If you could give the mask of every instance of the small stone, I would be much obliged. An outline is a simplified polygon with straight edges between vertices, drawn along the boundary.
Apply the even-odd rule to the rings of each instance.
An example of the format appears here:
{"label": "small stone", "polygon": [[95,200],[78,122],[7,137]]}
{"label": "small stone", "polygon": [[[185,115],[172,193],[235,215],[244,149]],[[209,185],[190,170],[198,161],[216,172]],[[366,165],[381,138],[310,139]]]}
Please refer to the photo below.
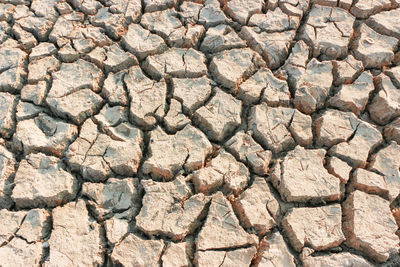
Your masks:
{"label": "small stone", "polygon": [[143,203],[142,209],[136,217],[136,226],[142,231],[149,235],[161,235],[169,237],[176,241],[184,239],[186,235],[193,232],[199,225],[200,217],[204,211],[205,205],[209,202],[209,198],[201,194],[192,195],[189,187],[185,182],[183,177],[179,177],[171,182],[155,182],[151,180],[143,180],[142,182],[145,192],[142,203]]}
{"label": "small stone", "polygon": [[100,265],[103,264],[103,259],[102,244],[100,232],[100,225],[95,221],[90,218],[84,201],[81,199],[76,202],[71,202],[61,207],[55,208],[52,213],[53,224],[52,225],[52,232],[49,241],[51,257],[45,262],[46,266],[67,266],[71,265],[78,266]]}
{"label": "small stone", "polygon": [[275,77],[269,69],[265,68],[261,68],[252,76],[240,85],[238,89],[238,97],[246,104],[251,104],[259,101],[266,102],[270,106],[289,106],[290,100],[290,95],[289,88],[286,82]]}
{"label": "small stone", "polygon": [[248,48],[242,49],[233,49],[217,53],[212,59],[210,66],[210,70],[215,80],[233,91],[236,91],[240,83],[247,78],[253,74],[259,65],[261,61],[259,57],[255,52]]}
{"label": "small stone", "polygon": [[328,101],[330,105],[339,109],[343,111],[350,111],[356,114],[359,114],[363,112],[368,102],[370,93],[374,90],[373,78],[371,74],[367,72],[363,72],[352,84],[348,84],[342,85],[339,92],[331,98]]}
{"label": "small stone", "polygon": [[385,176],[385,178],[391,199],[395,199],[399,195],[400,191],[400,159],[397,154],[400,153],[400,146],[393,141],[388,144],[388,146],[380,150],[375,154],[371,158],[370,169],[377,171]]}
{"label": "small stone", "polygon": [[[186,171],[193,171],[199,169],[204,166],[206,158],[212,153],[212,145],[201,131],[188,124],[183,130],[179,131],[174,135],[168,135],[158,127],[150,133],[149,157],[143,164],[143,172],[146,174],[150,174],[153,178],[171,180],[178,171],[183,168]],[[165,157],[165,155],[171,155],[171,157]]]}
{"label": "small stone", "polygon": [[209,28],[206,33],[205,37],[202,43],[201,42],[200,50],[207,53],[215,53],[223,51],[221,50],[226,50],[236,48],[243,48],[247,45],[230,26],[222,24]]}
{"label": "small stone", "polygon": [[201,267],[214,266],[224,267],[235,266],[250,266],[251,262],[257,251],[257,250],[254,246],[247,248],[241,248],[233,250],[227,251],[212,251],[214,250],[198,251],[196,252],[194,262],[197,264],[195,265]]}
{"label": "small stone", "polygon": [[21,100],[29,101],[34,103],[36,105],[40,105],[44,104],[44,100],[48,90],[47,89],[47,84],[45,81],[41,81],[36,84],[31,85],[29,84],[25,85],[21,90]]}
{"label": "small stone", "polygon": [[353,25],[355,18],[344,9],[336,7],[320,6],[316,5],[311,10],[304,25],[305,25],[300,31],[300,38],[312,47],[313,47],[313,56],[317,57],[321,55],[323,59],[329,59],[342,58],[346,56],[350,39],[353,33]]}
{"label": "small stone", "polygon": [[160,79],[164,77],[189,78],[197,78],[202,76],[207,73],[207,68],[205,64],[205,56],[201,53],[191,48],[190,49],[178,48],[172,48],[162,54],[147,57],[143,64],[143,68],[155,79]]}
{"label": "small stone", "polygon": [[182,112],[182,106],[179,101],[175,100],[176,99],[171,99],[169,110],[167,114],[164,118],[167,130],[171,132],[175,132],[182,129],[188,124],[190,123],[190,119],[185,116]]}
{"label": "small stone", "polygon": [[173,91],[173,97],[181,102],[184,110],[186,109],[189,113],[193,113],[197,109],[206,101],[211,94],[212,89],[210,83],[211,81],[205,77],[199,78],[185,79],[175,78],[171,79],[172,83]]}
{"label": "small stone", "polygon": [[49,234],[51,229],[50,222],[51,215],[48,210],[42,209],[31,209],[26,215],[23,221],[16,234],[21,237],[25,240],[30,243],[35,242],[39,242],[45,238]]}
{"label": "small stone", "polygon": [[127,49],[129,51],[137,56],[139,60],[143,60],[145,58],[149,55],[159,54],[168,49],[164,41],[159,35],[153,34],[149,31],[145,29],[138,24],[132,24],[128,26],[128,30],[122,39],[122,43]]}
{"label": "small stone", "polygon": [[268,246],[266,250],[262,252],[260,262],[259,260],[258,266],[262,267],[275,266],[295,267],[296,266],[294,257],[290,251],[288,246],[279,232],[275,232],[266,239],[265,240],[267,246]]}
{"label": "small stone", "polygon": [[301,251],[304,246],[309,246],[315,250],[323,250],[335,247],[341,244],[346,239],[342,231],[342,223],[341,221],[342,217],[341,206],[338,204],[333,204],[325,206],[313,208],[293,208],[284,219],[282,222],[283,227],[289,239],[291,244],[296,251]]}
{"label": "small stone", "polygon": [[109,178],[105,184],[101,183],[95,183],[85,182],[82,186],[82,195],[88,198],[89,207],[94,214],[101,220],[112,216],[118,213],[124,212],[130,209],[133,214],[137,213],[140,207],[139,206],[140,200],[139,182],[137,178],[125,178],[123,179]]}
{"label": "small stone", "polygon": [[254,181],[251,187],[246,190],[239,196],[238,200],[233,203],[233,205],[238,214],[240,220],[245,227],[250,228],[254,228],[259,236],[262,236],[268,233],[273,226],[275,225],[275,221],[269,212],[267,208],[270,201],[271,196],[268,185],[265,181],[265,178],[257,177]]}
{"label": "small stone", "polygon": [[282,65],[287,57],[289,52],[289,48],[292,41],[294,40],[296,32],[294,30],[288,31],[278,32],[274,32],[270,33],[261,31],[258,27],[253,27],[243,26],[239,34],[246,41],[249,46],[262,56],[265,61],[267,66],[271,69],[275,69]]}
{"label": "small stone", "polygon": [[361,25],[356,31],[356,38],[354,43],[353,52],[355,58],[362,61],[365,68],[379,68],[386,65],[390,64],[394,57],[394,50],[398,43],[398,40],[395,38],[379,34],[373,30],[365,24],[361,24]]}
{"label": "small stone", "polygon": [[69,124],[57,119],[52,118],[44,113],[40,113],[37,117],[27,120],[19,121],[16,128],[16,132],[13,137],[13,143],[14,147],[26,155],[35,152],[40,152],[53,154],[56,156],[60,157],[62,153],[67,146],[78,134],[78,129],[76,125]]}
{"label": "small stone", "polygon": [[182,24],[178,18],[178,13],[173,9],[168,9],[161,11],[157,11],[143,14],[141,20],[141,25],[148,30],[155,33],[159,35],[163,38],[167,38],[174,30],[182,26]]}
{"label": "small stone", "polygon": [[345,184],[347,183],[349,179],[350,173],[352,169],[346,162],[336,157],[329,157],[328,162],[327,169],[329,173],[339,178],[341,182],[341,183]]}
{"label": "small stone", "polygon": [[224,11],[231,17],[242,25],[247,23],[248,19],[254,14],[257,13],[261,13],[263,4],[264,3],[260,0],[240,1],[242,0],[234,0],[227,2],[224,7]]}
{"label": "small stone", "polygon": [[315,201],[319,202],[339,200],[341,196],[340,184],[340,180],[336,177],[328,173],[328,172],[324,167],[324,162],[326,151],[322,149],[305,149],[300,146],[296,146],[296,148],[288,153],[283,159],[277,163],[271,176],[271,181],[278,190],[282,198],[290,202],[300,202]]}
{"label": "small stone", "polygon": [[[12,192],[13,185],[12,180],[15,170],[15,159],[13,154],[9,151],[2,145],[0,145],[0,209],[6,208],[10,208],[13,203],[10,197]],[[0,242],[1,244],[1,239]]]}
{"label": "small stone", "polygon": [[390,256],[398,253],[399,245],[399,238],[396,236],[397,226],[389,207],[390,203],[382,198],[359,191],[354,191],[348,196],[343,205],[344,220],[343,225],[343,229],[346,236],[346,244],[351,247],[356,249],[364,253],[377,262],[385,262]]}
{"label": "small stone", "polygon": [[374,194],[379,195],[385,198],[387,198],[389,193],[388,190],[386,182],[384,178],[384,176],[368,171],[364,169],[359,168],[353,173],[353,177],[351,181],[351,185],[356,189],[364,192],[370,194]]}
{"label": "small stone", "polygon": [[311,126],[312,122],[310,117],[301,113],[295,109],[280,107],[269,107],[264,103],[254,106],[250,109],[249,120],[249,128],[253,133],[253,137],[262,145],[275,153],[278,153],[293,148],[297,143],[304,145],[310,144],[312,140],[312,133]]}
{"label": "small stone", "polygon": [[393,84],[390,78],[385,75],[379,77],[377,83],[377,87],[379,91],[372,100],[371,104],[367,107],[372,120],[377,123],[383,125],[387,124],[393,119],[400,116],[400,88]]}
{"label": "small stone", "polygon": [[178,267],[185,266],[189,266],[188,251],[187,247],[188,245],[186,242],[176,243],[171,242],[167,247],[162,257],[161,258],[163,266]]}
{"label": "small stone", "polygon": [[69,173],[65,169],[63,163],[56,158],[51,156],[47,156],[41,153],[28,155],[26,159],[22,160],[14,179],[15,186],[11,196],[17,207],[21,208],[44,207],[42,206],[53,207],[61,205],[73,199],[77,192],[77,180]]}
{"label": "small stone", "polygon": [[115,246],[113,251],[111,255],[111,259],[114,264],[120,264],[124,266],[153,267],[159,266],[159,262],[164,248],[164,240],[145,240],[132,233],[131,233]]}
{"label": "small stone", "polygon": [[243,131],[239,131],[230,139],[225,143],[227,150],[233,154],[237,158],[241,161],[248,164],[251,169],[258,175],[267,175],[270,163],[272,158],[272,154],[270,150],[265,150],[251,137],[251,133],[244,133]]}
{"label": "small stone", "polygon": [[118,105],[127,106],[128,104],[128,94],[124,88],[124,78],[127,72],[126,71],[122,71],[114,74],[110,72],[104,82],[102,89],[102,94],[108,101],[111,105]]}
{"label": "small stone", "polygon": [[15,119],[14,121],[15,115],[17,102],[17,98],[15,96],[8,93],[0,93],[0,135],[5,138],[10,138],[14,131],[15,127]]}
{"label": "small stone", "polygon": [[215,96],[211,100],[207,105],[200,108],[195,112],[194,116],[195,120],[199,125],[202,130],[208,135],[211,140],[219,142],[223,141],[226,137],[230,135],[242,122],[241,115],[241,102],[229,94],[218,88],[217,87]]}
{"label": "small stone", "polygon": [[136,66],[129,69],[128,73],[124,77],[124,81],[129,94],[130,104],[130,116],[132,120],[142,126],[148,127],[152,126],[165,115],[165,111],[167,88],[166,82],[163,80],[157,82],[148,78],[144,74],[139,66]]}
{"label": "small stone", "polygon": [[198,250],[223,249],[239,247],[250,245],[254,245],[258,242],[256,236],[249,234],[240,226],[239,222],[234,213],[231,205],[220,191],[213,196],[207,217],[205,222],[197,237],[197,242],[196,246]]}
{"label": "small stone", "polygon": [[333,71],[334,75],[333,83],[336,87],[342,84],[348,84],[353,83],[353,82],[357,77],[364,69],[362,62],[356,59],[351,55],[348,55],[344,60],[340,61],[333,61],[332,63],[334,67]]}

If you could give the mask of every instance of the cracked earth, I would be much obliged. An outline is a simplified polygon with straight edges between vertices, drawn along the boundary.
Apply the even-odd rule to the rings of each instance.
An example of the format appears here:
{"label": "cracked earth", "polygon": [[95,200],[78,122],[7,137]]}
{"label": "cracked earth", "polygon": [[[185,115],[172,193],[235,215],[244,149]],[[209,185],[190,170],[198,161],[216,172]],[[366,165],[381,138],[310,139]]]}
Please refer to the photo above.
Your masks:
{"label": "cracked earth", "polygon": [[0,266],[149,266],[273,267],[400,266],[400,0],[125,0],[0,0]]}

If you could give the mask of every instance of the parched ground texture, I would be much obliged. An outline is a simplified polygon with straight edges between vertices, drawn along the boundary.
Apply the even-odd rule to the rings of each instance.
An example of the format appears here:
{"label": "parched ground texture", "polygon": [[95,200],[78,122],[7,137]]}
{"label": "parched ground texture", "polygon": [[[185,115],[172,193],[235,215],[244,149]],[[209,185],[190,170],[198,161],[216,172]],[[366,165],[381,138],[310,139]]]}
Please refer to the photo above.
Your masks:
{"label": "parched ground texture", "polygon": [[0,266],[217,266],[331,267],[399,266],[400,182],[400,0],[174,0],[0,0]]}

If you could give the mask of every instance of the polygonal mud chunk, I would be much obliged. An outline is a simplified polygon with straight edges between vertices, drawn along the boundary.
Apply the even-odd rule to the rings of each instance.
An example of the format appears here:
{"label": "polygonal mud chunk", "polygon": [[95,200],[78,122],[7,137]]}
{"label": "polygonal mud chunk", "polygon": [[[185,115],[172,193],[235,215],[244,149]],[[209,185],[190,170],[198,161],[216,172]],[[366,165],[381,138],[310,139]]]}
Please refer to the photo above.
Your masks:
{"label": "polygonal mud chunk", "polygon": [[393,140],[394,141],[396,141],[399,145],[400,143],[400,118],[398,118],[389,124],[385,126],[384,130],[384,134],[385,140],[389,142]]}
{"label": "polygonal mud chunk", "polygon": [[128,104],[128,97],[127,93],[124,88],[124,77],[126,73],[126,71],[122,71],[114,74],[110,72],[108,76],[105,80],[102,89],[102,95],[107,99],[110,104],[114,105],[118,105],[127,106]]}
{"label": "polygonal mud chunk", "polygon": [[[212,153],[212,146],[211,144],[203,133],[189,124],[183,130],[179,131],[174,135],[168,135],[162,131],[162,129],[158,127],[150,133],[149,158],[143,163],[143,172],[146,174],[150,174],[155,178],[162,179],[160,178],[171,180],[177,171],[183,168],[187,171],[193,171],[203,167],[207,156]],[[166,158],[165,155],[172,155]]]}
{"label": "polygonal mud chunk", "polygon": [[373,79],[371,74],[367,72],[363,72],[352,84],[348,84],[342,85],[339,92],[328,100],[330,105],[344,111],[350,111],[356,114],[363,112],[367,104],[369,98],[370,92],[374,90]]}
{"label": "polygonal mud chunk", "polygon": [[205,206],[210,199],[202,194],[192,195],[188,186],[185,182],[183,177],[179,177],[173,181],[165,183],[161,182],[155,182],[151,180],[143,180],[142,182],[145,192],[143,199],[143,206],[140,212],[136,217],[136,224],[139,229],[149,235],[163,235],[176,240],[181,240],[199,226],[199,217],[203,213]]}
{"label": "polygonal mud chunk", "polygon": [[251,266],[251,262],[257,251],[257,250],[254,246],[247,248],[240,248],[235,250],[225,251],[212,251],[214,250],[198,251],[196,252],[194,262],[197,264],[195,265],[201,267],[214,266],[224,267],[235,266]]}
{"label": "polygonal mud chunk", "polygon": [[167,47],[164,41],[159,35],[153,34],[149,31],[143,28],[138,24],[130,24],[128,30],[122,39],[122,42],[127,49],[129,51],[137,56],[141,60],[150,55],[157,54],[161,53],[167,49]]}
{"label": "polygonal mud chunk", "polygon": [[98,114],[94,116],[93,120],[99,125],[99,129],[104,132],[108,134],[113,138],[116,139],[121,139],[116,136],[114,136],[115,130],[112,129],[128,121],[128,112],[126,108],[121,106],[111,106],[107,104],[102,108]]}
{"label": "polygonal mud chunk", "polygon": [[50,212],[44,209],[31,209],[26,215],[22,223],[17,232],[17,236],[24,238],[28,242],[32,243],[33,242],[39,242],[48,235],[51,229],[50,220],[51,217]]}
{"label": "polygonal mud chunk", "polygon": [[201,53],[191,48],[190,49],[178,48],[172,48],[162,54],[147,57],[145,63],[144,61],[143,67],[150,75],[156,79],[160,79],[163,77],[192,78],[202,77],[207,72],[207,68],[205,64],[205,56]]}
{"label": "polygonal mud chunk", "polygon": [[95,26],[99,26],[104,28],[107,33],[111,38],[118,39],[122,37],[125,33],[126,30],[125,27],[126,22],[125,17],[123,14],[115,14],[112,12],[110,12],[109,8],[102,8],[100,9],[99,9],[96,15],[92,17],[91,16],[90,22]]}
{"label": "polygonal mud chunk", "polygon": [[25,218],[27,213],[26,211],[16,211],[18,212],[9,211],[5,209],[1,209],[0,212],[0,218],[2,222],[2,226],[0,230],[0,245],[2,246],[12,239],[15,235],[15,234],[19,229]]}
{"label": "polygonal mud chunk", "polygon": [[389,36],[393,36],[399,39],[400,39],[400,9],[395,9],[393,10],[381,12],[378,14],[372,16],[368,19],[366,23],[372,28],[376,31],[382,34],[388,35]]}
{"label": "polygonal mud chunk", "polygon": [[220,24],[225,24],[223,23],[227,21],[227,19],[224,13],[220,8],[219,5],[220,5],[218,1],[213,2],[209,1],[210,3],[207,2],[203,8],[202,7],[198,16],[198,22],[203,25],[205,25],[206,28],[216,26]]}
{"label": "polygonal mud chunk", "polygon": [[390,203],[382,198],[359,191],[354,191],[349,195],[344,203],[343,208],[344,217],[343,228],[346,238],[346,244],[364,253],[374,260],[380,262],[386,261],[390,256],[398,253],[399,245],[399,239],[396,235],[397,226],[393,216],[389,207]]}
{"label": "polygonal mud chunk", "polygon": [[307,65],[306,70],[300,69],[300,72],[303,72],[303,75],[294,78],[295,95],[294,102],[295,107],[304,113],[309,114],[315,111],[323,106],[328,95],[333,81],[332,69],[333,69],[332,63],[328,61],[320,62],[314,58]]}
{"label": "polygonal mud chunk", "polygon": [[110,243],[114,244],[121,241],[122,238],[128,233],[129,229],[130,228],[129,223],[132,218],[131,210],[127,210],[127,211],[120,214],[116,214],[112,217],[110,219],[106,220],[104,224],[106,233],[107,239]]}
{"label": "polygonal mud chunk", "polygon": [[391,1],[389,0],[369,1],[365,0],[361,0],[353,4],[350,10],[350,12],[358,18],[365,19],[369,17],[371,15],[375,14],[384,9],[389,9],[391,6]]}
{"label": "polygonal mud chunk", "polygon": [[259,27],[262,31],[271,32],[282,32],[290,30],[296,30],[300,23],[300,17],[295,16],[291,16],[283,12],[278,6],[275,10],[268,10],[266,14],[255,14],[249,19],[248,26],[255,26]]}
{"label": "polygonal mud chunk", "polygon": [[257,177],[250,188],[245,191],[239,196],[238,200],[233,203],[234,207],[239,215],[239,218],[243,225],[248,228],[254,228],[257,232],[258,235],[262,236],[269,232],[271,228],[275,225],[275,221],[271,216],[267,208],[271,196],[268,185],[265,181],[265,178]]}
{"label": "polygonal mud chunk", "polygon": [[33,118],[37,116],[42,112],[45,110],[41,107],[34,105],[34,104],[22,101],[19,101],[17,106],[16,109],[16,118],[17,122],[23,120],[25,120]]}
{"label": "polygonal mud chunk", "polygon": [[263,175],[267,174],[268,170],[269,164],[272,158],[272,154],[270,150],[265,150],[251,137],[251,133],[244,133],[243,131],[239,131],[232,138],[228,140],[225,144],[230,152],[237,158],[241,161],[247,163],[254,172],[259,175]]}
{"label": "polygonal mud chunk", "polygon": [[43,250],[41,242],[33,243],[29,243],[19,237],[15,237],[7,244],[0,248],[0,257],[3,259],[7,259],[7,263],[2,266],[36,266],[40,263],[42,256],[42,250]]}
{"label": "polygonal mud chunk", "polygon": [[44,100],[47,93],[47,83],[44,81],[40,81],[36,84],[32,85],[28,84],[24,86],[21,90],[21,100],[32,102],[36,105],[40,105],[44,104]]}
{"label": "polygonal mud chunk", "polygon": [[272,69],[276,69],[278,67],[283,64],[288,55],[290,44],[295,37],[295,31],[273,32],[274,33],[265,32],[261,31],[258,27],[252,27],[244,26],[240,32],[240,36],[245,40],[250,47],[260,54],[265,61],[268,67]]}
{"label": "polygonal mud chunk", "polygon": [[30,53],[29,56],[30,61],[37,59],[38,59],[52,55],[56,53],[57,51],[56,47],[51,43],[43,42],[33,48]]}
{"label": "polygonal mud chunk", "polygon": [[216,141],[221,142],[229,135],[241,124],[241,102],[229,94],[218,88],[216,90],[216,94],[207,105],[200,108],[195,112],[194,117],[200,128],[205,132],[206,132],[210,139]]}
{"label": "polygonal mud chunk", "polygon": [[97,10],[101,8],[102,7],[101,3],[94,0],[69,0],[68,2],[75,8],[85,13],[85,14],[92,15],[96,14]]}
{"label": "polygonal mud chunk", "polygon": [[253,131],[254,138],[264,146],[276,153],[292,148],[296,145],[297,142],[302,145],[310,144],[312,140],[312,133],[311,126],[312,122],[310,117],[301,113],[295,109],[281,107],[273,108],[269,107],[264,103],[251,107],[249,118],[249,129]]}
{"label": "polygonal mud chunk", "polygon": [[188,266],[190,261],[188,257],[188,253],[190,249],[190,248],[187,247],[191,244],[186,242],[176,243],[171,242],[167,247],[161,259],[162,259],[162,265],[164,266],[177,267],[184,266]]}
{"label": "polygonal mud chunk", "polygon": [[183,26],[177,29],[167,38],[167,42],[170,46],[177,47],[186,47],[184,48],[196,47],[200,39],[203,35],[205,31],[204,27],[201,25],[193,25],[189,24],[185,27]]}
{"label": "polygonal mud chunk", "polygon": [[[316,256],[310,256],[313,250],[309,248],[305,248],[302,253],[300,257],[304,267],[313,267],[336,266],[341,266],[346,267],[355,266],[372,267],[375,266],[367,261],[367,260],[360,256],[347,252],[338,253],[334,253],[326,255]],[[306,255],[309,253],[304,253],[310,251],[310,255]]]}
{"label": "polygonal mud chunk", "polygon": [[261,258],[258,263],[258,266],[262,267],[275,266],[295,267],[296,266],[294,257],[289,250],[288,246],[279,232],[275,232],[266,239],[265,240],[267,247],[260,256]]}
{"label": "polygonal mud chunk", "polygon": [[40,113],[37,117],[27,120],[19,121],[16,128],[16,132],[13,137],[13,142],[14,146],[25,154],[28,154],[32,152],[38,152],[49,153],[60,156],[69,143],[75,138],[78,133],[78,128],[74,125],[66,123],[60,120],[54,119],[44,113]]}
{"label": "polygonal mud chunk", "polygon": [[248,48],[242,49],[232,49],[227,51],[223,51],[216,54],[212,59],[210,65],[210,69],[216,81],[222,84],[223,86],[235,91],[240,83],[245,79],[249,77],[257,68],[261,62],[260,58],[255,52]]}
{"label": "polygonal mud chunk", "polygon": [[383,176],[370,171],[364,170],[366,169],[357,168],[353,174],[353,176],[351,182],[352,187],[356,189],[370,194],[374,194],[379,195],[382,197],[387,198],[389,194],[386,182]]}
{"label": "polygonal mud chunk", "polygon": [[163,240],[145,240],[141,238],[135,234],[131,233],[123,239],[120,243],[115,246],[110,258],[114,264],[120,264],[124,266],[153,267],[159,266],[159,262],[164,248],[164,244]]}
{"label": "polygonal mud chunk", "polygon": [[124,51],[120,47],[116,45],[113,45],[107,48],[106,59],[103,63],[104,68],[106,72],[111,72],[109,71],[116,72],[130,67],[133,65],[137,65],[138,63],[136,57],[129,53]]}
{"label": "polygonal mud chunk", "polygon": [[372,156],[371,161],[371,166],[370,164],[371,169],[375,170],[384,175],[386,183],[387,183],[389,192],[391,199],[395,199],[399,195],[400,191],[400,157],[398,156],[400,152],[400,146],[393,141],[388,145],[388,146],[380,150]]}
{"label": "polygonal mud chunk", "polygon": [[66,154],[71,168],[76,171],[80,171],[83,177],[88,180],[95,182],[103,181],[113,174],[129,176],[136,174],[142,155],[142,149],[143,135],[142,131],[126,123],[122,123],[113,129],[118,133],[118,138],[112,138],[108,135],[97,132],[97,126],[89,119],[83,124],[80,135],[70,146]]}
{"label": "polygonal mud chunk", "polygon": [[14,122],[16,105],[17,104],[16,100],[17,100],[15,96],[8,93],[0,93],[0,135],[5,138],[10,138],[15,128],[15,120]]}
{"label": "polygonal mud chunk", "polygon": [[120,213],[130,209],[134,214],[138,211],[140,200],[139,189],[138,191],[139,182],[137,178],[127,178],[123,179],[109,178],[105,184],[101,183],[93,183],[87,182],[82,185],[82,195],[88,198],[89,207],[100,219],[104,219],[113,215],[116,213]]}
{"label": "polygonal mud chunk", "polygon": [[248,20],[253,14],[257,13],[261,13],[261,11],[263,3],[261,0],[251,0],[247,1],[235,0],[231,0],[225,4],[224,9],[227,14],[235,20],[239,22],[241,24],[246,24]]}
{"label": "polygonal mud chunk", "polygon": [[357,60],[351,55],[348,55],[344,60],[340,61],[333,61],[332,63],[334,67],[334,78],[333,85],[338,86],[342,84],[348,84],[353,82],[356,78],[364,69],[363,65],[361,61]]}
{"label": "polygonal mud chunk", "polygon": [[231,49],[236,48],[242,48],[246,46],[245,41],[240,38],[237,34],[231,27],[227,25],[222,24],[208,29],[205,37],[202,43],[201,42],[200,50],[204,52],[213,53],[219,52],[223,50]]}
{"label": "polygonal mud chunk", "polygon": [[386,124],[396,117],[400,116],[400,88],[393,84],[391,80],[388,76],[383,75],[378,78],[377,88],[381,90],[376,94],[371,103],[368,107],[368,110],[372,120],[377,123],[382,125]]}
{"label": "polygonal mud chunk", "polygon": [[159,11],[148,13],[143,14],[141,21],[142,26],[150,31],[155,33],[159,35],[163,38],[166,38],[176,29],[183,25],[178,18],[178,13],[173,9],[166,9],[168,10]]}
{"label": "polygonal mud chunk", "polygon": [[57,70],[60,64],[60,62],[54,56],[50,56],[44,58],[32,61],[30,63],[28,66],[28,83],[32,84],[42,80],[48,80],[50,79],[50,75],[53,71]]}
{"label": "polygonal mud chunk", "polygon": [[313,149],[307,150],[300,146],[297,146],[296,148],[288,153],[282,161],[278,161],[272,174],[271,179],[274,185],[278,190],[282,198],[290,202],[298,202],[317,201],[317,202],[338,200],[341,195],[340,184],[340,180],[336,177],[328,173],[328,172],[324,167],[324,160],[326,151],[322,149]]}
{"label": "polygonal mud chunk", "polygon": [[152,12],[165,9],[170,8],[174,6],[176,2],[176,0],[144,0],[145,10],[145,12]]}
{"label": "polygonal mud chunk", "polygon": [[373,125],[366,122],[361,122],[357,127],[355,132],[351,139],[351,140],[334,145],[329,151],[329,155],[334,155],[348,162],[355,167],[364,167],[366,166],[369,155],[383,140],[382,136],[379,130]]}
{"label": "polygonal mud chunk", "polygon": [[140,19],[142,8],[142,4],[141,0],[133,0],[129,1],[117,0],[111,0],[106,3],[110,6],[110,11],[113,13],[120,13],[124,14],[126,21],[128,24],[133,23],[131,22],[135,23]]}
{"label": "polygonal mud chunk", "polygon": [[27,55],[25,52],[17,48],[13,48],[5,46],[0,49],[0,90],[10,92],[17,92],[22,85],[23,78],[26,73],[24,67]]}
{"label": "polygonal mud chunk", "polygon": [[103,263],[102,248],[102,244],[100,232],[100,225],[89,217],[84,201],[80,199],[76,202],[71,202],[61,207],[55,208],[52,213],[53,223],[53,229],[49,241],[50,251],[51,255],[46,263],[47,266],[68,266],[72,265],[77,266],[101,265]]}
{"label": "polygonal mud chunk", "polygon": [[319,117],[315,120],[316,138],[317,138],[316,143],[320,146],[325,146],[330,147],[334,145],[345,141],[352,136],[360,122],[354,114],[349,112],[344,112],[332,109],[328,109]]}
{"label": "polygonal mud chunk", "polygon": [[174,99],[171,99],[170,107],[168,112],[164,119],[166,126],[167,130],[171,132],[175,132],[184,128],[184,126],[190,123],[190,119],[185,116],[182,112],[182,106],[180,102]]}
{"label": "polygonal mud chunk", "polygon": [[259,70],[252,76],[240,85],[238,89],[238,96],[245,104],[249,104],[257,102],[261,99],[261,101],[266,102],[270,106],[288,106],[290,101],[290,95],[289,88],[286,82],[275,77],[270,70],[266,68],[263,68]]}
{"label": "polygonal mud chunk", "polygon": [[258,242],[256,236],[249,234],[240,226],[239,222],[234,213],[231,205],[220,191],[213,196],[207,217],[203,227],[197,237],[197,242],[196,246],[198,250],[223,249],[239,247],[250,245],[254,245]]}
{"label": "polygonal mud chunk", "polygon": [[301,38],[313,48],[313,56],[316,57],[322,55],[323,58],[329,59],[342,58],[346,56],[349,42],[353,32],[353,25],[355,18],[346,11],[338,7],[316,6],[313,7],[308,15],[305,25],[301,30]]}
{"label": "polygonal mud chunk", "polygon": [[186,23],[189,23],[196,24],[199,18],[199,13],[202,8],[203,8],[203,4],[189,1],[184,1],[180,6],[179,8],[181,12],[180,14],[183,19]]}
{"label": "polygonal mud chunk", "polygon": [[211,89],[210,80],[204,76],[200,78],[186,79],[172,78],[173,93],[173,97],[182,102],[183,108],[187,110],[191,113],[193,112],[203,104],[211,94]]}
{"label": "polygonal mud chunk", "polygon": [[329,173],[339,178],[342,183],[346,184],[349,179],[349,176],[352,169],[346,162],[336,157],[329,157],[328,162],[327,169]]}
{"label": "polygonal mud chunk", "polygon": [[130,68],[128,73],[123,77],[130,97],[130,115],[133,120],[140,125],[145,127],[152,126],[157,122],[156,118],[161,119],[165,114],[165,109],[167,89],[166,82],[162,79],[159,83],[146,77],[141,70],[139,66]]}
{"label": "polygonal mud chunk", "polygon": [[63,163],[56,158],[51,156],[47,156],[41,153],[36,154],[30,154],[26,159],[22,160],[16,173],[14,181],[16,183],[11,196],[17,207],[24,208],[29,208],[42,206],[53,207],[61,205],[73,199],[77,192],[77,180],[68,172],[64,170]]}
{"label": "polygonal mud chunk", "polygon": [[196,192],[200,192],[205,194],[209,194],[217,189],[224,184],[223,191],[230,193],[238,194],[246,187],[250,177],[248,170],[244,164],[236,161],[235,158],[224,150],[220,150],[219,154],[211,160],[208,166],[194,172],[191,176],[192,181],[194,184]]}
{"label": "polygonal mud chunk", "polygon": [[10,197],[12,191],[13,185],[11,180],[15,170],[14,166],[15,164],[15,160],[13,154],[9,151],[2,145],[0,145],[0,209],[9,208],[12,204]]}
{"label": "polygonal mud chunk", "polygon": [[365,68],[379,68],[385,65],[390,64],[394,57],[394,53],[393,51],[396,47],[399,41],[395,38],[379,34],[373,30],[365,24],[361,24],[356,33],[357,35],[354,43],[353,52],[355,58],[361,60],[363,63]]}
{"label": "polygonal mud chunk", "polygon": [[283,227],[289,239],[291,244],[295,250],[300,251],[303,247],[308,246],[316,250],[323,250],[338,246],[346,239],[342,231],[342,225],[341,221],[342,215],[340,204],[334,204],[325,206],[313,208],[293,208],[284,219],[282,222]]}

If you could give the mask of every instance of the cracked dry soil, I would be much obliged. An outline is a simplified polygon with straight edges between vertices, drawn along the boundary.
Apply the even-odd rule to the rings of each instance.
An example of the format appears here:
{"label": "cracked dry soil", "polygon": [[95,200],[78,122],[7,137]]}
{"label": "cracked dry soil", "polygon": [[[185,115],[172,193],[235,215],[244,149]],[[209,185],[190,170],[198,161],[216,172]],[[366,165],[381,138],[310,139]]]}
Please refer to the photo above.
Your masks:
{"label": "cracked dry soil", "polygon": [[0,266],[94,266],[237,267],[246,266],[275,267],[400,266],[399,244],[400,222],[400,0],[37,0],[0,0]]}

